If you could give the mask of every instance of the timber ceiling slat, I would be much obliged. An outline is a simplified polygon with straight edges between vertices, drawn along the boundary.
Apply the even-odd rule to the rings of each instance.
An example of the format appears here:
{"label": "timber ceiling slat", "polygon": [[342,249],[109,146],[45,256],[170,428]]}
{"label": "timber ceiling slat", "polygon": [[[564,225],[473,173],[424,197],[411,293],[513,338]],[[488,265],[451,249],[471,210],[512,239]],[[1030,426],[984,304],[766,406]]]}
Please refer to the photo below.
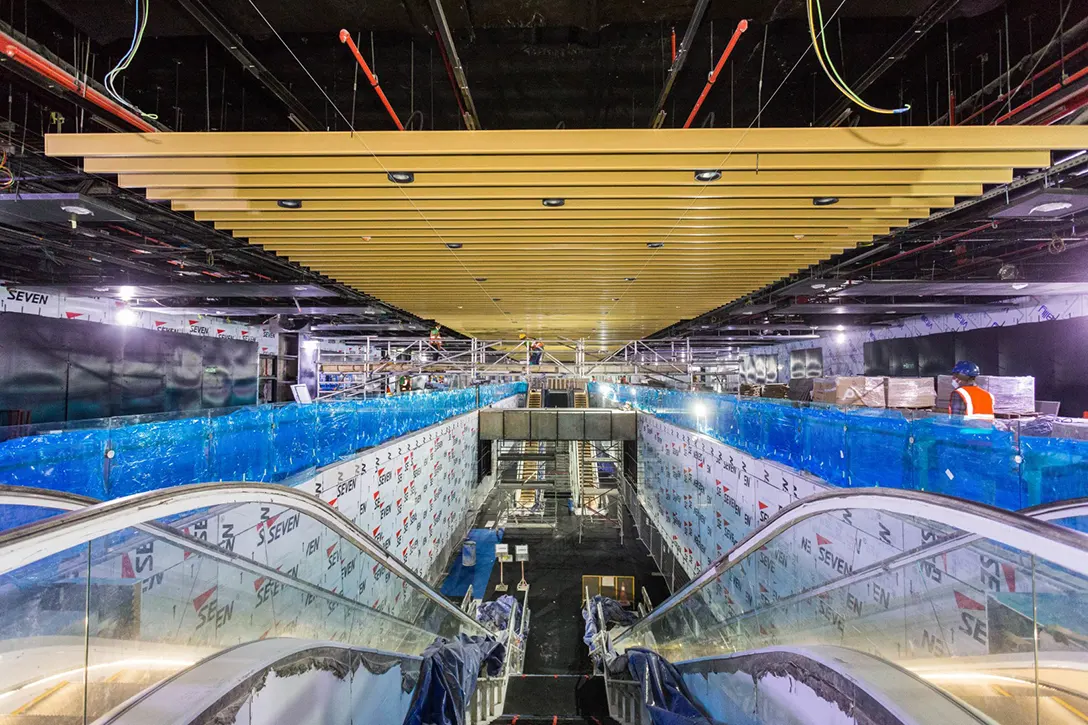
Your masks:
{"label": "timber ceiling slat", "polygon": [[[1088,131],[1072,127],[932,127],[444,132],[91,134],[47,136],[48,154],[83,157],[88,172],[117,174],[121,186],[146,189],[149,196],[343,283],[467,334],[510,337],[519,332],[585,337],[605,345],[650,333],[680,319],[693,317],[929,214],[1012,178],[1015,170],[1049,167],[1052,152],[1088,148]],[[386,172],[413,172],[414,184],[393,185]],[[697,170],[722,170],[721,178],[707,183],[694,180]],[[563,198],[564,207],[544,208],[544,198]],[[833,206],[814,206],[817,197],[836,197]],[[280,208],[280,200],[299,200],[301,209]]]}

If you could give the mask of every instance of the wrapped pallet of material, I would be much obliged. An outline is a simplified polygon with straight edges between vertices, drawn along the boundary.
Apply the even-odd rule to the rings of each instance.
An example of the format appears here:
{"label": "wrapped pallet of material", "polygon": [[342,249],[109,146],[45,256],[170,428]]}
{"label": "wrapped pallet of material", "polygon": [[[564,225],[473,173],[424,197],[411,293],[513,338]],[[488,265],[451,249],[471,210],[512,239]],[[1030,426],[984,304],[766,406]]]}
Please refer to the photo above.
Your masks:
{"label": "wrapped pallet of material", "polygon": [[936,391],[933,378],[929,377],[922,378],[888,377],[886,381],[886,402],[888,408],[932,408],[936,403]]}
{"label": "wrapped pallet of material", "polygon": [[741,383],[739,390],[739,394],[743,397],[760,397],[762,392],[762,386],[757,384],[747,383]]}
{"label": "wrapped pallet of material", "polygon": [[955,386],[951,375],[939,375],[937,378],[937,387],[936,406],[938,410],[947,411],[950,403],[950,397]]}
{"label": "wrapped pallet of material", "polygon": [[977,378],[977,385],[995,396],[995,413],[1004,414],[1022,414],[1035,412],[1035,390],[1034,377],[1030,376],[1015,377],[1009,376],[990,376],[982,375]]}
{"label": "wrapped pallet of material", "polygon": [[814,379],[813,387],[813,401],[846,406],[884,408],[886,402],[884,377],[847,376]]}
{"label": "wrapped pallet of material", "polygon": [[1084,441],[1088,441],[1088,420],[1081,419],[1059,418],[1054,420],[1051,432],[1051,437],[1058,437]]}
{"label": "wrapped pallet of material", "polygon": [[771,383],[763,385],[762,396],[763,398],[786,399],[788,397],[789,389],[789,385],[782,383]]}
{"label": "wrapped pallet of material", "polygon": [[797,401],[812,401],[813,385],[815,378],[794,378],[789,381],[789,391],[788,395],[789,399]]}

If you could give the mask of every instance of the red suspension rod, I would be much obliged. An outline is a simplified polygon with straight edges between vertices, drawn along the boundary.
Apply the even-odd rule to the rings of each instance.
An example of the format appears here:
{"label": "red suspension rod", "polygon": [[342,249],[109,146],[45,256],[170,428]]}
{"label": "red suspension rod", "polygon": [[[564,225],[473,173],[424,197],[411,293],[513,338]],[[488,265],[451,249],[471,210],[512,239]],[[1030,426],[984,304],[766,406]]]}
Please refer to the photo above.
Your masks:
{"label": "red suspension rod", "polygon": [[1027,101],[1019,106],[1011,110],[993,121],[993,125],[997,125],[1015,116],[1034,105],[1080,79],[1088,74],[1088,66],[1085,67],[1060,81]]}
{"label": "red suspension rod", "polygon": [[710,74],[702,92],[683,126],[685,129],[689,128],[712,87],[739,39],[742,34],[747,30],[748,24],[747,20],[742,19],[738,24],[729,42],[723,52],[713,71]]}
{"label": "red suspension rod", "polygon": [[13,60],[55,83],[75,93],[82,95],[88,100],[112,115],[145,132],[158,132],[156,128],[137,115],[91,87],[79,81],[69,73],[19,42],[7,34],[0,32],[0,51]]}
{"label": "red suspension rod", "polygon": [[403,131],[404,127],[381,88],[377,78],[373,73],[365,61],[351,35],[346,29],[341,29],[339,37],[341,42],[347,44],[355,58],[361,67],[385,108],[399,130]]}

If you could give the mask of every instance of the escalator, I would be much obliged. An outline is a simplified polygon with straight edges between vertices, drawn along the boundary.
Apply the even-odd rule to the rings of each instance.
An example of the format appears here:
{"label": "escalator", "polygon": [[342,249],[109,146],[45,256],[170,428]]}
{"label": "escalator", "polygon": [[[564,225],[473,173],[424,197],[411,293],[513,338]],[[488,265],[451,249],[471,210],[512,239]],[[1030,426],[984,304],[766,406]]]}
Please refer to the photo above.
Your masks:
{"label": "escalator", "polygon": [[184,486],[101,503],[56,493],[0,486],[0,513],[31,521],[0,535],[0,724],[48,725],[161,723],[402,722],[415,694],[425,650],[440,637],[450,641],[462,635],[498,640],[507,652],[500,674],[481,678],[463,709],[466,723],[486,723],[500,713],[507,680],[523,658],[524,634],[515,629],[512,615],[505,628],[488,629],[437,593],[417,574],[338,511],[313,496],[281,485],[227,483]]}
{"label": "escalator", "polygon": [[[655,722],[652,684],[673,673],[706,722],[754,725],[766,723],[998,723],[1005,725],[1088,722],[1088,536],[1058,524],[1084,520],[1088,507],[1082,500],[1016,514],[960,500],[918,492],[860,489],[820,494],[788,506],[642,620],[603,636],[611,715],[626,725]],[[635,669],[632,662],[648,651],[661,659],[663,675]]]}
{"label": "escalator", "polygon": [[[426,649],[437,639],[463,635],[497,638],[508,650],[499,675],[482,676],[461,714],[465,724],[528,722],[527,708],[549,706],[570,688],[573,712],[545,720],[650,725],[672,699],[659,697],[663,673],[674,677],[702,719],[673,720],[734,725],[856,723],[879,725],[938,723],[973,725],[1088,724],[1088,537],[1059,523],[1083,523],[1088,502],[1068,502],[1016,514],[931,494],[878,489],[825,492],[783,509],[673,596],[629,626],[608,628],[602,614],[597,626],[603,676],[519,677],[525,636],[511,615],[504,629],[489,630],[442,597],[387,549],[317,498],[286,487],[260,484],[205,484],[158,491],[105,503],[28,489],[0,488],[0,514],[22,511],[23,525],[0,532],[0,724],[50,725],[156,723],[401,723],[414,698]],[[583,716],[585,703],[573,703],[576,685],[581,699],[594,698],[611,716]],[[639,652],[654,653],[663,669],[653,671]],[[380,520],[381,510],[367,510],[359,520]],[[541,618],[537,636],[547,638],[547,618]]]}

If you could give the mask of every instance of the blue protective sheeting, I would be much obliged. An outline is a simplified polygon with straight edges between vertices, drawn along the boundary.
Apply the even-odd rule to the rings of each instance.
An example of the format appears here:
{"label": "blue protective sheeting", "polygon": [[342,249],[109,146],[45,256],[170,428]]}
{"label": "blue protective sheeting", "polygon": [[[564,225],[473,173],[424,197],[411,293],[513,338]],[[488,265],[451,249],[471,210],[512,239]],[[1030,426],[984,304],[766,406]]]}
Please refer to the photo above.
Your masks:
{"label": "blue protective sheeting", "polygon": [[652,651],[640,648],[631,648],[615,664],[619,667],[625,666],[628,674],[641,684],[644,702],[652,725],[712,725],[711,721],[697,708],[683,683],[682,677],[673,665]]}
{"label": "blue protective sheeting", "polygon": [[525,382],[354,401],[252,406],[230,410],[217,409],[190,415],[115,418],[57,424],[29,435],[0,436],[0,481],[7,485],[20,485],[70,492],[101,500],[177,485],[211,481],[251,481],[276,482],[331,463],[363,450],[526,391]]}
{"label": "blue protective sheeting", "polygon": [[503,530],[471,529],[467,538],[476,542],[476,565],[471,567],[464,567],[461,557],[456,557],[441,588],[441,593],[445,596],[453,598],[463,598],[471,584],[475,598],[481,598],[485,595],[490,577],[496,561],[495,545],[502,540]]}
{"label": "blue protective sheeting", "polygon": [[419,682],[403,725],[464,725],[467,705],[475,691],[481,667],[486,666],[488,676],[496,676],[500,673],[505,655],[505,646],[492,637],[468,636],[463,634],[452,640],[438,639],[424,651]]}
{"label": "blue protective sheeting", "polygon": [[833,485],[845,487],[885,487],[936,492],[1012,510],[1088,495],[1088,441],[1044,437],[1047,428],[1032,422],[1020,423],[1019,435],[1007,426],[993,425],[951,416],[923,414],[911,416],[896,410],[865,408],[839,408],[834,406],[635,386],[590,384],[590,390],[617,405],[627,403],[674,425],[697,431],[756,457],[771,460],[814,475]]}

